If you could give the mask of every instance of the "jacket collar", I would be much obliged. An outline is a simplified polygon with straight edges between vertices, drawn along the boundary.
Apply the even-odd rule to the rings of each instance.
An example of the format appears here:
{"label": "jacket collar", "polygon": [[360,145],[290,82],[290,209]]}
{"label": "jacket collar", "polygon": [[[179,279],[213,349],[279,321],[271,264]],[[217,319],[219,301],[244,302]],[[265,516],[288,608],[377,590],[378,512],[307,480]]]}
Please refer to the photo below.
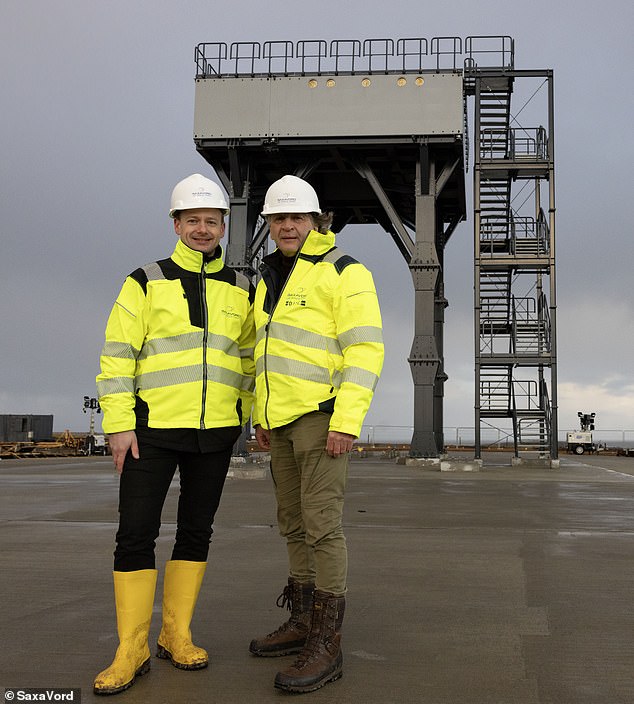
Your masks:
{"label": "jacket collar", "polygon": [[[295,258],[299,255],[316,256],[323,255],[334,247],[335,243],[335,234],[329,230],[327,233],[320,233],[314,230],[311,230],[299,251],[293,258]],[[274,264],[277,259],[283,256],[278,248],[274,252],[264,257],[263,261],[270,264]]]}
{"label": "jacket collar", "polygon": [[298,253],[311,256],[324,254],[331,249],[335,244],[335,234],[329,230],[327,233],[320,233],[314,230],[311,230]]}
{"label": "jacket collar", "polygon": [[[202,253],[191,249],[179,239],[171,257],[174,262],[184,269],[189,271],[198,273],[202,270],[205,257]],[[212,273],[220,271],[224,266],[222,258],[223,250],[218,244],[210,259],[205,260],[204,269],[206,273]]]}

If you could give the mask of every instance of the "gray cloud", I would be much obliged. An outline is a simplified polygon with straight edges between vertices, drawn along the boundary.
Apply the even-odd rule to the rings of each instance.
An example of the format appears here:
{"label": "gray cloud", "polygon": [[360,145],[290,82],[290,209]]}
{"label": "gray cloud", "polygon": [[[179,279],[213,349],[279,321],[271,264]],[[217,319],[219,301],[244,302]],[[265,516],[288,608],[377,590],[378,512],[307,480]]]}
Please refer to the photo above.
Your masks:
{"label": "gray cloud", "polygon": [[[283,1],[234,3],[215,13],[213,4],[159,1],[80,3],[72,1],[6,0],[0,15],[0,57],[3,67],[3,129],[0,135],[2,188],[3,240],[0,262],[0,413],[55,413],[55,429],[88,427],[81,408],[83,394],[92,394],[107,313],[125,275],[141,264],[169,254],[174,237],[166,212],[172,184],[192,171],[209,171],[193,145],[194,46],[200,41],[427,36],[511,34],[516,40],[517,67],[555,69],[556,122],[560,427],[575,427],[577,405],[597,412],[601,424],[634,429],[634,369],[630,338],[632,327],[632,207],[630,166],[632,162],[631,96],[623,77],[632,62],[631,3],[618,1],[578,5],[571,11],[544,0],[523,4],[486,0],[475,4],[448,1],[436,7],[411,1],[374,5],[352,0],[343,12],[340,2],[325,0],[310,17]],[[412,339],[412,286],[406,266],[388,237],[374,228],[355,228],[342,234],[341,244],[373,269],[383,305],[388,343],[386,368],[368,423],[402,425],[411,424],[412,402],[411,378],[406,360]],[[450,427],[473,423],[472,222],[460,224],[446,251],[447,326],[445,423]]]}

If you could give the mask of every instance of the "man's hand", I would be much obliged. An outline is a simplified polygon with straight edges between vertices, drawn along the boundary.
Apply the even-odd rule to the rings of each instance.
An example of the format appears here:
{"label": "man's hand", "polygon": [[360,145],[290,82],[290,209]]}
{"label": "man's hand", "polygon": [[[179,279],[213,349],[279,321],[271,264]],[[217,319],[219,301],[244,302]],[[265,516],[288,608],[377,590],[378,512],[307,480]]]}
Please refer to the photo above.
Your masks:
{"label": "man's hand", "polygon": [[356,436],[335,431],[329,431],[327,439],[326,451],[329,456],[336,458],[351,451]]}
{"label": "man's hand", "polygon": [[108,434],[109,444],[113,458],[115,467],[118,473],[121,474],[123,469],[123,465],[128,451],[131,451],[132,455],[135,459],[139,459],[139,454],[137,438],[134,430]]}
{"label": "man's hand", "polygon": [[270,450],[270,430],[263,428],[260,424],[255,427],[255,434],[256,440],[261,450]]}

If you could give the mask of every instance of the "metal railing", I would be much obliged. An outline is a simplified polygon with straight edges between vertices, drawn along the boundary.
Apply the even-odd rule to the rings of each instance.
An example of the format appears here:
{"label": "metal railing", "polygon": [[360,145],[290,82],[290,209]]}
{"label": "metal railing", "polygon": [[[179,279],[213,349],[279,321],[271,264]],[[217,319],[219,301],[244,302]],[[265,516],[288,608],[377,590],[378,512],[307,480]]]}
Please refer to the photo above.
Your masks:
{"label": "metal railing", "polygon": [[[413,426],[406,426],[375,424],[363,424],[358,442],[371,445],[383,445],[387,444],[402,445],[409,445],[414,430]],[[626,447],[634,448],[634,429],[601,429],[592,433],[595,443],[604,445],[609,448]],[[513,431],[511,426],[499,426],[487,425],[481,429],[483,447],[513,447]],[[476,428],[472,426],[444,426],[443,431],[446,446],[473,446]],[[558,432],[558,444],[566,444],[568,430],[562,430]],[[547,418],[546,423],[551,419]]]}
{"label": "metal railing", "polygon": [[[470,36],[465,39],[465,66],[475,70],[485,68],[497,68],[514,69],[514,56],[515,52],[514,41],[512,37],[505,35],[481,35],[479,36]],[[492,58],[491,62],[487,63],[490,56]]]}
{"label": "metal railing", "polygon": [[540,257],[547,256],[549,248],[548,227],[543,211],[541,211],[537,219],[527,216],[518,216],[513,213],[509,219],[495,216],[482,216],[480,227],[480,252],[482,257],[488,258],[509,256],[507,257],[529,256]]}
{"label": "metal railing", "polygon": [[423,37],[352,39],[339,39],[328,42],[322,39],[293,41],[283,40],[261,42],[204,42],[197,45],[194,51],[194,62],[196,66],[196,79],[247,76],[302,75],[376,73],[409,73],[427,71],[462,71],[465,65],[471,70],[490,67],[512,68],[514,60],[514,43],[510,37],[470,36],[463,41],[461,37],[434,37],[429,41]]}
{"label": "metal railing", "polygon": [[548,159],[548,140],[545,128],[541,127],[534,128],[514,128],[510,129],[510,146],[511,158],[515,160],[531,160],[544,161]]}
{"label": "metal railing", "polygon": [[551,352],[551,325],[548,304],[545,294],[541,292],[537,299],[531,297],[519,298],[513,297],[512,344],[512,353],[517,355],[526,354],[545,354]]}
{"label": "metal railing", "polygon": [[545,128],[541,127],[530,128],[486,128],[481,131],[480,144],[480,156],[482,160],[491,161],[495,160],[530,161],[544,162],[548,160],[548,138]]}
{"label": "metal railing", "polygon": [[287,73],[288,69],[288,60],[294,58],[293,47],[293,43],[289,41],[268,41],[263,44],[263,58],[268,59],[268,73],[274,73],[273,63],[275,59],[280,59],[283,63],[283,69],[279,72],[283,73]]}

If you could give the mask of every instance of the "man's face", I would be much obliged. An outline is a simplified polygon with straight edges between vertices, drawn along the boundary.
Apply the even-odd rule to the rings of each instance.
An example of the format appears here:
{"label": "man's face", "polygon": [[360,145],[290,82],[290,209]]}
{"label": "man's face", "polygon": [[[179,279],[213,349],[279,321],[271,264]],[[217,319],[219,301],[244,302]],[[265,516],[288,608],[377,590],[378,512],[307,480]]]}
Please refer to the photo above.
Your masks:
{"label": "man's face", "polygon": [[178,217],[174,219],[174,229],[181,241],[192,250],[207,254],[212,254],[220,240],[224,236],[225,228],[222,211],[214,208],[185,209],[179,213]]}
{"label": "man's face", "polygon": [[284,256],[294,256],[300,249],[314,225],[313,221],[310,215],[305,213],[280,213],[270,216],[269,221],[271,239],[273,240]]}

